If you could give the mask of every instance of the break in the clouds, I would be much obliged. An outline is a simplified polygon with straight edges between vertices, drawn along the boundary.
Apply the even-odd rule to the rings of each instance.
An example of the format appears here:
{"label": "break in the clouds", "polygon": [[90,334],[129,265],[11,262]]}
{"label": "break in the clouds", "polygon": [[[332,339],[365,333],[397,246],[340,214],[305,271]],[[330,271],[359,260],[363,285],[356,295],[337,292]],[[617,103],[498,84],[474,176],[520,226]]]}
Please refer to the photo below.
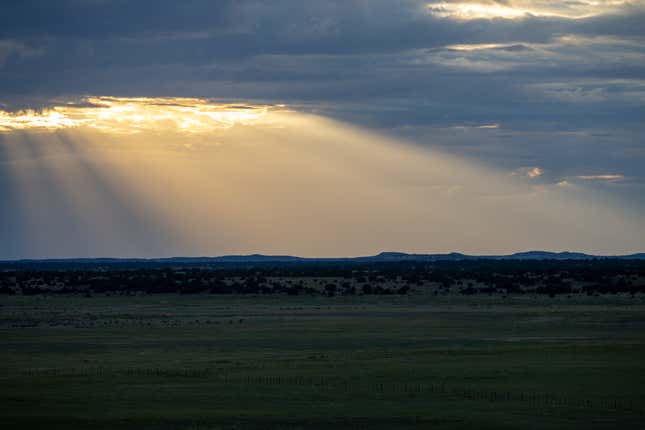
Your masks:
{"label": "break in the clouds", "polygon": [[473,19],[489,19],[496,18],[515,19],[530,16],[540,16],[570,18],[585,18],[603,14],[619,13],[632,2],[622,1],[568,1],[538,0],[478,0],[473,1],[428,1],[428,8],[434,14],[445,17],[464,20]]}
{"label": "break in the clouds", "polygon": [[[183,100],[195,110],[169,119],[208,128],[230,126],[246,115],[259,115],[271,106],[286,105],[289,110],[325,116],[488,166],[514,178],[525,177],[534,187],[593,189],[645,213],[645,36],[645,1],[561,1],[485,0],[463,1],[373,0],[306,2],[293,0],[149,1],[101,0],[24,0],[0,4],[0,126],[5,134],[40,124],[40,129],[85,127],[119,128],[118,115],[112,115],[129,99],[131,115],[141,115],[141,122],[126,121],[128,128],[162,127],[169,110],[141,100]],[[218,112],[207,111],[214,102]]]}
{"label": "break in the clouds", "polygon": [[518,169],[513,172],[514,175],[518,175],[525,176],[529,178],[536,178],[542,176],[544,173],[543,169],[539,167],[523,167]]}
{"label": "break in the clouds", "polygon": [[0,111],[0,132],[9,132],[23,131],[31,132],[86,128],[105,132],[109,134],[134,134],[143,132],[196,134],[211,132],[215,130],[230,128],[237,124],[251,124],[260,119],[265,115],[269,107],[234,104],[213,104],[203,99],[179,98],[129,98],[107,97],[85,97],[77,103],[73,102],[52,106],[40,111],[26,110],[15,112]]}

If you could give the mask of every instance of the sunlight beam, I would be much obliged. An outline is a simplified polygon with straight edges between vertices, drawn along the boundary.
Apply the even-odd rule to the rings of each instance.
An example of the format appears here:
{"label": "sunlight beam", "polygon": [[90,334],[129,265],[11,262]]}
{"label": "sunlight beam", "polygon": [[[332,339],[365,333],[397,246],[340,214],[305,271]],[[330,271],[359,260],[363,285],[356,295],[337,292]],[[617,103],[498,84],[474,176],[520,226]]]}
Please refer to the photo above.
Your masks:
{"label": "sunlight beam", "polygon": [[[39,127],[3,132],[3,145],[10,143],[9,159],[0,167],[9,173],[24,200],[20,208],[3,208],[11,220],[23,220],[14,230],[29,231],[41,257],[210,255],[257,252],[317,256],[363,255],[388,249],[422,252],[506,253],[522,249],[577,250],[600,254],[638,250],[645,239],[643,218],[619,202],[611,202],[591,188],[599,181],[581,181],[571,186],[544,183],[542,167],[530,166],[513,175],[426,147],[416,146],[337,121],[280,107],[264,107],[260,119],[243,118],[231,126],[187,132],[177,118],[154,129],[160,121],[149,121],[132,114],[140,110],[139,102],[117,103],[118,109],[100,108],[91,115],[66,116],[83,125],[47,131]],[[177,116],[177,110],[213,112],[202,100],[192,108],[182,101],[146,99],[144,111],[151,105],[158,116]],[[98,113],[108,113],[110,126]],[[138,131],[123,133],[130,125]],[[94,117],[101,127],[87,121]],[[26,240],[22,234],[14,240]]]}

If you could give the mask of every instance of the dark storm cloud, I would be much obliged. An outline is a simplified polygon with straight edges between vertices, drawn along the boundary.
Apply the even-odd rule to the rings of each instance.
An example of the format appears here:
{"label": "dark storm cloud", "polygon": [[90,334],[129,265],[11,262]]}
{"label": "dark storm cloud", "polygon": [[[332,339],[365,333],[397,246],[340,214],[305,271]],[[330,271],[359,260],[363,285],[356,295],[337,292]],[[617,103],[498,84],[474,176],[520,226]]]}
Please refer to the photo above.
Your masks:
{"label": "dark storm cloud", "polygon": [[18,41],[42,54],[22,57],[17,51],[9,56],[6,67],[13,66],[17,69],[46,65],[52,71],[71,68],[112,68],[157,65],[199,65],[247,59],[263,55],[354,55],[394,53],[414,49],[443,47],[449,44],[511,42],[545,42],[558,35],[578,32],[588,34],[618,34],[643,35],[643,30],[634,15],[616,15],[579,20],[544,17],[529,17],[517,20],[483,20],[457,21],[439,18],[429,12],[422,1],[377,1],[370,2],[348,1],[307,3],[298,1],[179,2],[69,1],[57,2],[31,1],[8,3],[0,17],[0,39]]}
{"label": "dark storm cloud", "polygon": [[627,6],[623,13],[598,16],[580,20],[573,25],[573,31],[598,35],[608,35],[625,36],[641,38],[645,37],[645,26],[642,25],[645,20],[645,8],[642,4],[639,6]]}
{"label": "dark storm cloud", "polygon": [[[113,65],[139,63],[200,63],[221,57],[240,57],[267,54],[319,54],[372,53],[436,47],[457,43],[489,43],[499,41],[546,41],[555,35],[573,32],[643,36],[642,19],[644,15],[640,9],[629,14],[605,16],[579,20],[531,16],[517,20],[484,20],[458,21],[439,18],[429,12],[422,1],[334,1],[313,3],[297,1],[185,1],[130,2],[114,0],[49,2],[32,0],[11,2],[4,6],[0,21],[0,39],[25,40],[36,46],[42,46],[60,55],[66,52],[53,41],[61,39],[63,47],[75,47],[64,57],[81,56],[84,46],[101,66],[101,61]],[[85,62],[89,58],[77,58]]]}
{"label": "dark storm cloud", "polygon": [[214,27],[226,21],[235,0],[186,0],[182,1],[166,0],[144,1],[114,0],[11,0],[2,3],[0,19],[0,37],[5,38],[60,37],[99,39],[114,37],[130,37],[140,35],[191,31],[202,28]]}
{"label": "dark storm cloud", "polygon": [[[307,2],[292,0],[270,1],[170,1],[75,0],[55,1],[4,1],[0,15],[0,101],[13,109],[46,102],[53,97],[71,98],[83,94],[191,96],[288,103],[298,108],[401,134],[508,167],[536,164],[564,173],[562,153],[574,155],[595,170],[607,160],[604,151],[630,151],[630,159],[645,162],[643,154],[632,147],[642,148],[645,83],[645,10],[639,1],[585,18],[527,15],[519,19],[451,19],[432,14],[424,1],[341,1]],[[499,131],[473,128],[470,133],[448,137],[452,126],[500,123]],[[512,148],[498,133],[513,131]],[[642,178],[626,160],[622,169]],[[594,138],[593,133],[606,133],[611,139]],[[576,133],[576,139],[565,138],[565,133]],[[483,45],[474,50],[459,45]],[[619,161],[611,169],[622,170]],[[566,8],[583,7],[567,3]],[[512,7],[513,1],[499,3]]]}

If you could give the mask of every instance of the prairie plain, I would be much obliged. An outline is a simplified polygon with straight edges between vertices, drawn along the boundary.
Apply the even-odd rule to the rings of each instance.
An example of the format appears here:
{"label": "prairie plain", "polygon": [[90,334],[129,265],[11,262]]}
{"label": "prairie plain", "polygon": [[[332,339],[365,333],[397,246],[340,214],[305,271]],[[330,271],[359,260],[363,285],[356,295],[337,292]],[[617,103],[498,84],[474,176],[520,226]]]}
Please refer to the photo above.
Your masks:
{"label": "prairie plain", "polygon": [[364,296],[333,296],[160,294],[131,296],[17,295],[0,297],[0,413],[5,428],[180,429],[279,429],[506,428],[562,429],[577,428],[641,428],[645,414],[645,300],[642,295],[582,296],[497,295],[421,294]]}

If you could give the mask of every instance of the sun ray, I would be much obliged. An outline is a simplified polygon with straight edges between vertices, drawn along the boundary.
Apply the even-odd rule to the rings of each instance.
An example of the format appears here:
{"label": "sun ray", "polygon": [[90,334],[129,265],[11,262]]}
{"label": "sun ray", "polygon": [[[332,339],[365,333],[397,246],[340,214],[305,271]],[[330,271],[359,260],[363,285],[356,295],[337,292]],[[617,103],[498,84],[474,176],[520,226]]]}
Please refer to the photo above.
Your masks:
{"label": "sun ray", "polygon": [[[599,199],[581,183],[572,188],[535,182],[536,175],[510,175],[465,159],[417,146],[319,116],[269,107],[260,120],[199,132],[186,132],[179,121],[162,125],[163,132],[141,128],[141,120],[126,112],[116,128],[81,126],[49,131],[40,129],[4,131],[3,138],[13,140],[11,158],[13,183],[22,190],[23,206],[14,210],[23,214],[41,256],[50,255],[206,255],[249,252],[294,253],[308,256],[363,254],[389,249],[479,252],[484,245],[492,253],[535,248],[597,250],[598,244],[616,244],[636,250],[644,238],[632,232],[644,231],[642,219],[625,209],[598,204]],[[122,133],[119,127],[127,127],[131,121],[137,133]],[[155,106],[174,106],[165,98]]]}

